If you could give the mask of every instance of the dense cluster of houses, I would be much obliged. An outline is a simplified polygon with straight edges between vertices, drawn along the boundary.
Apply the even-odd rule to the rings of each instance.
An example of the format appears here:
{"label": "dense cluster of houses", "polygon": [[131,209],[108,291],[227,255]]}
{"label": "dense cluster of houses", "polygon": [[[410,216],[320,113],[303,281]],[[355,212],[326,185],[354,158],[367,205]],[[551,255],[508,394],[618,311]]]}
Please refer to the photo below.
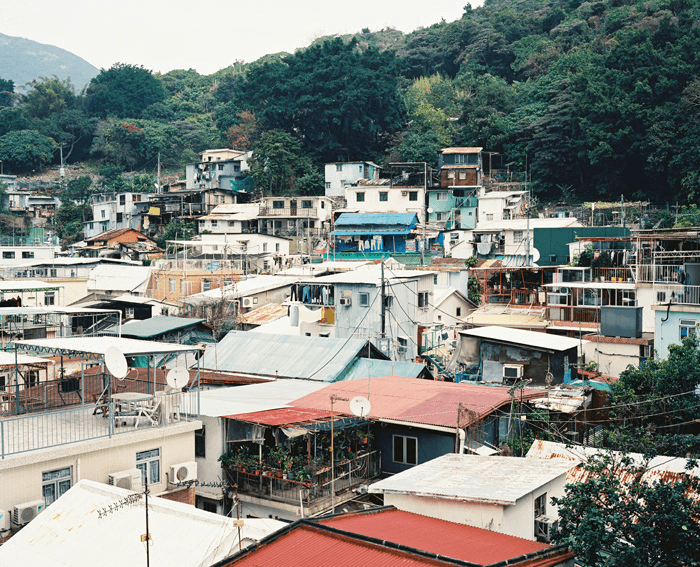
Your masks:
{"label": "dense cluster of houses", "polygon": [[[364,564],[573,566],[573,553],[551,543],[559,515],[551,497],[563,497],[565,483],[580,481],[576,467],[605,423],[606,391],[629,365],[636,367],[696,332],[700,309],[700,229],[655,230],[624,226],[591,226],[566,212],[535,215],[525,182],[508,169],[484,169],[481,148],[445,148],[434,173],[426,164],[327,163],[324,196],[254,196],[245,153],[227,149],[202,152],[201,162],[187,166],[185,180],[152,194],[102,194],[92,197],[92,220],[85,221],[84,240],[65,252],[45,238],[39,221],[31,238],[0,246],[0,538],[0,563],[87,564],[98,553],[115,557],[118,564],[135,561],[150,538],[157,562],[199,565],[272,565],[281,556],[309,565],[311,551],[353,558]],[[514,456],[511,447],[534,412],[544,412],[556,426],[557,440]],[[52,215],[44,201],[11,187],[8,208],[39,218]],[[198,234],[158,247],[154,239],[170,223],[193,220]],[[137,523],[147,508],[157,521],[147,536]],[[678,458],[658,464],[669,475],[681,470]]]}

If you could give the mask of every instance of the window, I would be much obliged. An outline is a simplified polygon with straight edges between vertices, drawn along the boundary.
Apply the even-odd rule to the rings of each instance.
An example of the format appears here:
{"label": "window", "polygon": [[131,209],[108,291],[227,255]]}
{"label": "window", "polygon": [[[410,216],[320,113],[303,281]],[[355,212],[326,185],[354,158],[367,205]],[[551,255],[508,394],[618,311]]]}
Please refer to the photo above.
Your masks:
{"label": "window", "polygon": [[455,177],[455,171],[453,170],[448,170],[447,173],[447,178],[450,179],[454,179]]}
{"label": "window", "polygon": [[142,473],[142,485],[145,486],[146,478],[149,484],[158,484],[160,481],[160,449],[152,449],[154,450],[145,451],[136,453],[136,466]]}
{"label": "window", "polygon": [[365,193],[363,192],[357,192],[356,195],[356,201],[359,202],[364,202],[365,200]]}
{"label": "window", "polygon": [[330,333],[319,333],[319,338],[328,338],[330,337]]}
{"label": "window", "polygon": [[275,250],[276,252],[280,252],[280,245],[281,244],[277,243],[275,245]]}
{"label": "window", "polygon": [[158,278],[154,278],[154,289],[157,290],[159,289],[159,282]]}
{"label": "window", "polygon": [[437,192],[436,195],[436,200],[439,201],[446,201],[447,199],[447,192]]}
{"label": "window", "polygon": [[358,296],[358,305],[364,307],[368,307],[369,305],[369,293],[364,292],[360,292]]}
{"label": "window", "polygon": [[321,204],[321,208],[324,209],[325,207],[325,201],[321,201],[320,204]]}
{"label": "window", "polygon": [[312,201],[310,200],[302,200],[302,208],[308,209],[312,208]]}
{"label": "window", "polygon": [[682,319],[679,322],[680,335],[680,339],[688,337],[694,337],[696,334],[696,320]]}
{"label": "window", "polygon": [[241,166],[240,162],[234,162],[233,167],[233,171],[236,172],[240,172],[241,170]]}
{"label": "window", "polygon": [[171,292],[175,292],[176,290],[176,279],[172,278],[170,278],[169,281],[169,291]]}
{"label": "window", "polygon": [[33,259],[34,257],[34,252],[32,251],[23,251],[22,254],[22,258],[27,259]]}
{"label": "window", "polygon": [[409,201],[418,201],[418,192],[414,191],[410,191],[412,192],[409,192]]}
{"label": "window", "polygon": [[466,171],[460,171],[459,174],[459,179],[462,180],[466,180],[467,176],[467,175]]}
{"label": "window", "polygon": [[419,292],[418,295],[418,307],[421,308],[427,308],[428,306],[428,292]]}
{"label": "window", "polygon": [[461,317],[461,307],[456,307],[456,317]]}
{"label": "window", "polygon": [[491,213],[486,213],[485,216],[487,221],[490,221],[494,220],[494,215]]}
{"label": "window", "polygon": [[341,172],[342,170],[342,164],[336,164],[336,170],[337,172]]}
{"label": "window", "polygon": [[120,196],[119,194],[119,199],[120,205],[124,206],[126,201],[126,195],[122,194]]}
{"label": "window", "polygon": [[126,307],[125,310],[125,319],[134,319],[134,315],[135,315],[133,307]]}
{"label": "window", "polygon": [[547,494],[545,493],[534,499],[534,517],[537,518],[546,514],[546,508]]}
{"label": "window", "polygon": [[184,295],[186,292],[186,281],[184,278],[180,280],[180,293]]}
{"label": "window", "polygon": [[417,438],[398,435],[393,435],[393,462],[410,465],[417,465]]}
{"label": "window", "polygon": [[325,188],[327,189],[331,189],[331,182],[325,182]]}
{"label": "window", "polygon": [[45,295],[44,300],[44,304],[48,306],[53,305],[55,305],[55,292],[46,292]]}
{"label": "window", "polygon": [[268,250],[268,243],[263,243],[262,246],[262,250],[263,252],[267,252]]}
{"label": "window", "polygon": [[309,221],[308,226],[310,228],[315,228],[315,221],[311,220],[313,221]]}
{"label": "window", "polygon": [[514,231],[513,234],[514,243],[518,244],[522,242],[523,240],[523,231]]}
{"label": "window", "polygon": [[276,209],[283,209],[284,207],[284,201],[275,200],[274,202],[273,200],[273,208]]}
{"label": "window", "polygon": [[205,458],[205,426],[203,425],[201,429],[195,431],[195,457]]}
{"label": "window", "polygon": [[224,169],[224,164],[218,164],[218,169],[219,171],[223,171]]}
{"label": "window", "polygon": [[434,274],[433,279],[434,285],[437,285],[438,283],[438,275],[436,274]]}
{"label": "window", "polygon": [[116,221],[117,223],[121,223],[123,219],[123,213],[117,213],[116,216]]}
{"label": "window", "polygon": [[438,212],[437,214],[436,212],[436,221],[440,221],[444,220],[445,214],[445,213]]}
{"label": "window", "polygon": [[202,290],[205,291],[209,291],[211,288],[211,281],[208,279],[204,279],[203,282]]}
{"label": "window", "polygon": [[15,257],[15,252],[11,252],[5,251],[3,253],[3,259],[14,259]]}
{"label": "window", "polygon": [[379,200],[380,202],[384,202],[388,201],[388,192],[379,192]]}
{"label": "window", "polygon": [[42,473],[42,497],[47,507],[67,491],[72,486],[72,472],[71,467],[64,468]]}
{"label": "window", "polygon": [[106,217],[106,212],[103,208],[101,211],[101,217],[104,218]]}

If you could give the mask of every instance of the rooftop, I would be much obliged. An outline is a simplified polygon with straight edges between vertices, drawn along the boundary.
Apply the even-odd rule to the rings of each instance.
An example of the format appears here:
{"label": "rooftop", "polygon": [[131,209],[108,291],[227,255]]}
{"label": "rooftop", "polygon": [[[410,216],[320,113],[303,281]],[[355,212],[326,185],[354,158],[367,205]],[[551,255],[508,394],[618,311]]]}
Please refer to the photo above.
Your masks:
{"label": "rooftop", "polygon": [[288,306],[277,303],[270,303],[242,315],[240,318],[240,323],[248,325],[262,325],[277,320],[288,315]]}
{"label": "rooftop", "polygon": [[[41,565],[45,567],[92,567],[97,563],[104,567],[144,564],[146,551],[140,537],[144,532],[143,522],[144,512],[143,496],[123,489],[83,479],[79,481],[65,494],[0,548],[0,562],[4,565]],[[151,563],[155,565],[172,565],[198,567],[212,564],[228,556],[238,545],[239,531],[231,518],[203,511],[189,505],[151,496],[148,503],[149,528],[154,544],[150,550]],[[246,519],[240,530],[240,537],[247,541],[244,545],[257,541],[286,525],[279,521],[266,519]],[[125,499],[134,498],[134,502],[102,516],[100,511]]]}
{"label": "rooftop", "polygon": [[[189,327],[205,322],[207,319],[200,319],[176,317],[164,316],[162,315],[143,320],[131,320],[122,324],[121,329],[121,335],[141,339],[148,339]],[[117,334],[118,328],[113,327],[108,330]]]}
{"label": "rooftop", "polygon": [[371,225],[371,226],[382,225],[404,225],[408,226],[418,221],[416,213],[343,213],[335,222],[335,227]]}
{"label": "rooftop", "polygon": [[[528,229],[528,219],[512,219],[508,220],[496,220],[479,222],[473,232],[491,232],[507,230],[519,230],[523,231]],[[533,230],[537,228],[556,228],[577,227],[582,226],[574,216],[570,218],[561,218],[529,219],[529,230]]]}
{"label": "rooftop", "polygon": [[451,148],[446,148],[439,150],[440,153],[447,154],[454,154],[475,153],[479,153],[484,149],[481,147],[449,147]]}
{"label": "rooftop", "polygon": [[[218,344],[208,347],[200,363],[202,369],[243,373],[281,378],[296,378],[321,381],[338,379],[354,359],[359,356],[368,346],[368,341],[361,339],[324,338],[231,331]],[[374,349],[378,358],[383,356]]]}
{"label": "rooftop", "polygon": [[510,457],[447,454],[404,471],[374,484],[369,487],[369,492],[379,494],[397,494],[477,502],[507,506],[514,506],[519,499],[529,494],[545,484],[565,475],[572,466],[570,462],[555,459],[545,460]]}
{"label": "rooftop", "polygon": [[186,303],[211,300],[221,300],[223,296],[227,299],[234,299],[256,294],[286,286],[290,286],[301,278],[275,275],[261,275],[259,276],[251,276],[246,279],[243,279],[233,284],[192,295],[187,298]]}
{"label": "rooftop", "polygon": [[[460,406],[475,413],[478,418],[482,418],[502,406],[511,402],[511,397],[508,388],[427,380],[394,376],[388,376],[370,379],[364,378],[333,383],[314,393],[293,401],[293,406],[330,411],[330,399],[332,395],[350,400],[357,396],[368,396],[372,407],[367,418],[388,421],[413,423],[441,427],[454,433]],[[335,400],[334,411],[351,415],[349,401]],[[543,395],[547,392],[532,390],[523,391],[524,400]],[[465,427],[471,424],[465,415],[459,426]]]}
{"label": "rooftop", "polygon": [[111,347],[117,347],[125,356],[130,357],[151,354],[174,354],[184,352],[192,352],[199,351],[198,347],[159,342],[109,336],[91,337],[78,337],[47,339],[19,340],[14,343],[20,352],[30,352],[44,354],[48,356],[73,356],[79,358],[103,358],[107,350]]}
{"label": "rooftop", "polygon": [[525,346],[541,350],[563,351],[579,347],[582,342],[578,339],[574,339],[557,335],[497,326],[491,326],[459,331],[460,335],[465,336],[485,339],[494,342],[503,343],[507,343],[519,346]]}
{"label": "rooftop", "polygon": [[[381,285],[382,277],[380,265],[369,265],[350,272],[346,272],[315,278],[314,283],[351,283]],[[428,276],[432,276],[435,272],[423,270],[392,270],[386,269],[384,273],[384,279],[386,283],[390,283],[395,280],[400,280]]]}

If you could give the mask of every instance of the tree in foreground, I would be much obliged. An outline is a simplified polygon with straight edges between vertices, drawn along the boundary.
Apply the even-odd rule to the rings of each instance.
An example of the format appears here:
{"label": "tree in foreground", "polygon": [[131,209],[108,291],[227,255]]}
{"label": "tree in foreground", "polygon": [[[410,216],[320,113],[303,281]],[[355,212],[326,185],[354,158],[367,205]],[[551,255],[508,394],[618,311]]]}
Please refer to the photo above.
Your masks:
{"label": "tree in foreground", "polygon": [[552,501],[559,506],[559,531],[555,536],[555,542],[568,545],[576,554],[576,563],[584,567],[678,567],[698,564],[700,560],[700,503],[697,498],[700,483],[698,478],[688,474],[681,474],[674,480],[652,480],[643,476],[649,462],[635,463],[629,456],[617,457],[608,454],[593,457],[579,466],[584,467],[588,475],[587,481],[567,485],[564,497]]}

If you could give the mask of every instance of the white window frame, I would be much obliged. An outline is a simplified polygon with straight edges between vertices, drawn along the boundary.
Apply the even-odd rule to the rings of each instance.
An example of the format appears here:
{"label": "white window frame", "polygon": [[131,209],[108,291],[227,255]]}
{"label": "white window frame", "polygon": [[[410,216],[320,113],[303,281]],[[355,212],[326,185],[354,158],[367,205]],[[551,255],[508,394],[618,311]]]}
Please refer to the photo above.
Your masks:
{"label": "white window frame", "polygon": [[442,191],[436,193],[436,201],[447,201],[447,197],[448,193],[446,192],[442,192]]}
{"label": "white window frame", "polygon": [[522,242],[524,238],[524,231],[520,230],[513,232],[513,240],[515,244],[518,244]]}
{"label": "white window frame", "polygon": [[361,307],[369,307],[370,302],[369,298],[370,294],[367,292],[359,292],[358,295],[358,305]]}
{"label": "white window frame", "polygon": [[158,484],[160,483],[161,475],[161,461],[160,448],[159,448],[138,452],[136,454],[136,468],[142,471],[142,486],[145,486],[146,477],[149,481],[149,485]]}
{"label": "white window frame", "polygon": [[[68,490],[72,485],[72,466],[67,467],[50,471],[42,472],[42,497],[44,500],[46,506],[48,506],[52,503]],[[49,487],[53,487],[53,499],[47,497],[46,489]]]}
{"label": "white window frame", "polygon": [[[392,459],[394,463],[413,466],[418,464],[418,437],[399,435],[394,435],[392,435]],[[414,445],[414,462],[408,461],[408,446],[411,441]],[[397,454],[397,441],[402,439],[401,446],[401,454]]]}
{"label": "white window frame", "polygon": [[547,493],[544,493],[534,499],[534,517],[537,518],[540,516],[545,516],[547,507]]}
{"label": "white window frame", "polygon": [[692,337],[696,336],[697,328],[697,321],[690,319],[679,319],[679,339],[681,340],[686,337]]}

